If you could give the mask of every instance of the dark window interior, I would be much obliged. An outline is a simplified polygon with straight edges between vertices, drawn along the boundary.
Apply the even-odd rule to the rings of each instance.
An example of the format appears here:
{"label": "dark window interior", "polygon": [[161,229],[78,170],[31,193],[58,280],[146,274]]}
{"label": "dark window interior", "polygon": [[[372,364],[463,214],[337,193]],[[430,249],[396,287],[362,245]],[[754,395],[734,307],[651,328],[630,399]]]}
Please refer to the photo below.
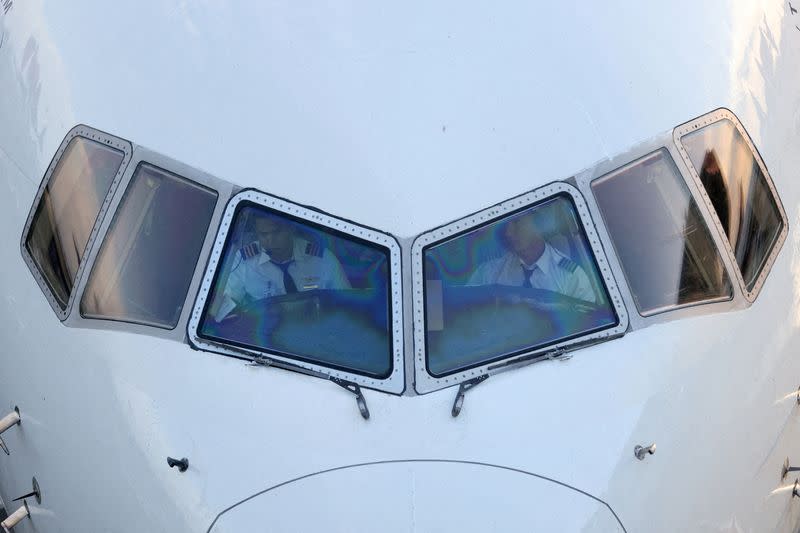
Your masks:
{"label": "dark window interior", "polygon": [[216,192],[186,179],[146,164],[141,164],[132,178],[120,204],[96,260],[81,302],[81,313],[84,317],[132,322],[170,329],[177,325],[187,293],[211,219],[218,196]]}
{"label": "dark window interior", "polygon": [[106,196],[124,158],[123,152],[84,138],[75,137],[67,146],[54,170],[37,207],[26,242],[26,247],[62,309],[66,308],[90,234]]}

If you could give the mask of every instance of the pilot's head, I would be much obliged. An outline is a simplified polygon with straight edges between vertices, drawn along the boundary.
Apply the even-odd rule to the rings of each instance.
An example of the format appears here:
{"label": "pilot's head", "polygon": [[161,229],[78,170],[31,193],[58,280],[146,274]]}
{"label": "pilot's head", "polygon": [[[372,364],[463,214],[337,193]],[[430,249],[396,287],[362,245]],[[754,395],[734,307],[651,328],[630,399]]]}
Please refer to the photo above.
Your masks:
{"label": "pilot's head", "polygon": [[544,250],[545,243],[536,226],[536,221],[532,212],[527,212],[516,216],[507,221],[503,229],[503,240],[507,248],[521,258],[525,263],[530,264],[534,262],[540,257]]}
{"label": "pilot's head", "polygon": [[284,262],[292,258],[294,245],[294,229],[291,223],[273,215],[263,215],[256,218],[254,222],[254,229],[261,247],[270,257],[273,261]]}

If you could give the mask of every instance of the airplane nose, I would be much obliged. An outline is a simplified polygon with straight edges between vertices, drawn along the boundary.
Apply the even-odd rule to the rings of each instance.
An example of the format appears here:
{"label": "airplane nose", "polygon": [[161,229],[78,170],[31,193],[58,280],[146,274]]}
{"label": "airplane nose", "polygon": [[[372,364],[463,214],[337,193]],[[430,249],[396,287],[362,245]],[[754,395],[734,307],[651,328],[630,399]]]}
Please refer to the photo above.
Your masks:
{"label": "airplane nose", "polygon": [[610,507],[594,497],[549,479],[504,467],[467,462],[418,460],[382,462],[337,468],[317,473],[305,474],[264,489],[219,516],[210,531],[214,533],[264,530],[279,531],[372,532],[379,531],[388,533],[493,531],[502,532],[559,531],[603,532],[624,531]]}

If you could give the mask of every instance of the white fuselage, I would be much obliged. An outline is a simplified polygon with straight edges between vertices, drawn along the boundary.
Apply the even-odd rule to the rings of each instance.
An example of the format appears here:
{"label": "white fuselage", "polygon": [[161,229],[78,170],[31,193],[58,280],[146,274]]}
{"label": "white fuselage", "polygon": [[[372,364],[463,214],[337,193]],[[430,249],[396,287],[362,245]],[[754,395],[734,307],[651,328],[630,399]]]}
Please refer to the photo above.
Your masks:
{"label": "white fuselage", "polygon": [[[779,477],[784,460],[800,464],[800,357],[800,180],[800,16],[782,2],[560,3],[473,6],[462,3],[336,4],[184,2],[95,3],[15,0],[5,15],[0,4],[0,340],[0,417],[19,405],[23,422],[2,435],[12,455],[0,455],[0,495],[11,513],[36,476],[44,498],[14,531],[207,531],[219,516],[213,531],[312,531],[616,530],[618,519],[627,531],[794,531],[800,519],[800,505]],[[187,343],[118,331],[63,326],[19,255],[19,240],[40,181],[67,130],[82,123],[132,141],[240,186],[257,189],[397,236],[407,258],[415,235],[590,167],[718,106],[734,110],[759,149],[786,210],[790,232],[758,299],[746,309],[667,321],[576,352],[569,361],[549,361],[498,374],[468,393],[461,416],[451,417],[455,388],[417,395],[410,383],[403,396],[365,390],[371,418],[360,417],[352,395],[325,380],[192,349]],[[634,457],[634,446],[656,443],[658,452],[641,462]],[[167,467],[166,456],[190,458],[186,473]],[[224,510],[268,488],[319,473],[271,490],[223,515]],[[410,329],[405,336],[407,358],[413,357]]]}

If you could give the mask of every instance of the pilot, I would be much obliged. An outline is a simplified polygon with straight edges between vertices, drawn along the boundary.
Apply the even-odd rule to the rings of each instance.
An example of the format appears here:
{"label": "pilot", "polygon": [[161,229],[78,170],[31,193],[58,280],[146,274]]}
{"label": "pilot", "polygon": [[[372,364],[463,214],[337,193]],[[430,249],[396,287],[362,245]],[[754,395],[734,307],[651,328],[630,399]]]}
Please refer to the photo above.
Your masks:
{"label": "pilot", "polygon": [[507,250],[503,256],[485,262],[479,266],[470,278],[469,285],[485,285],[494,284],[542,289],[555,292],[592,303],[596,302],[596,297],[586,273],[577,263],[556,249],[544,240],[537,229],[533,214],[529,212],[515,217],[508,221],[502,229],[503,235],[503,243]]}
{"label": "pilot", "polygon": [[222,320],[239,305],[269,297],[317,289],[346,289],[351,287],[338,260],[327,248],[299,237],[291,223],[282,218],[267,214],[258,214],[254,222],[254,229],[258,240],[239,250],[239,262],[229,275],[223,294],[223,302],[215,314],[216,321]]}

